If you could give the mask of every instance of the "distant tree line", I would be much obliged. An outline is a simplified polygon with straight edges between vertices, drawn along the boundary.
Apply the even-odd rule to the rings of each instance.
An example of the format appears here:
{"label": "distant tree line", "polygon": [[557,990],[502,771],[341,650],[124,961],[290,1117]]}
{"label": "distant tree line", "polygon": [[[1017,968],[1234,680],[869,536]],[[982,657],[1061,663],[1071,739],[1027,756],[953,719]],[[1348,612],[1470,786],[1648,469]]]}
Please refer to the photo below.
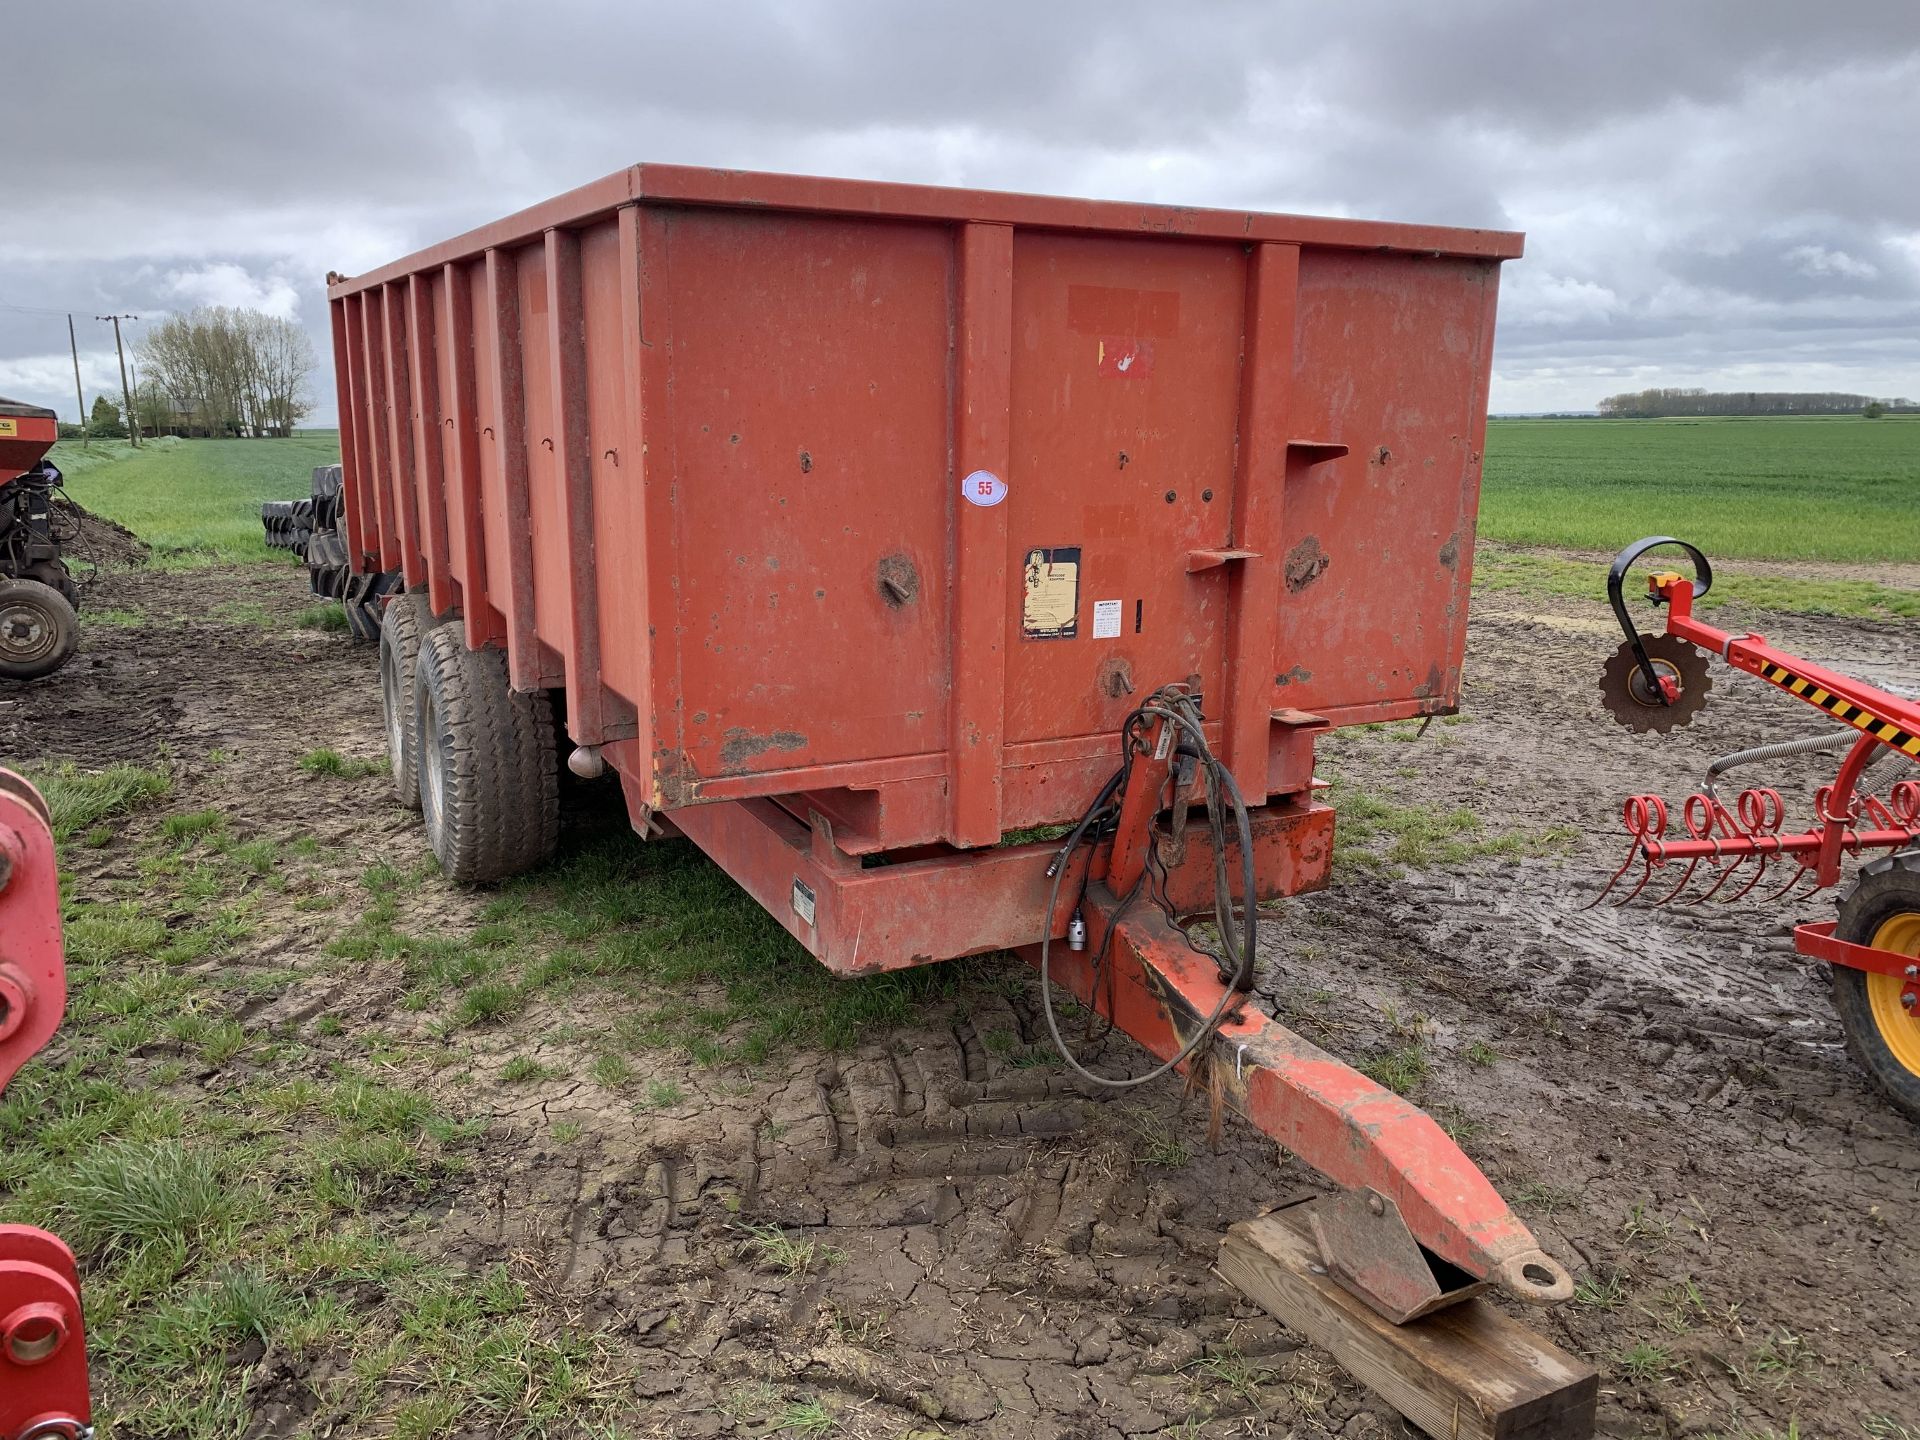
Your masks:
{"label": "distant tree line", "polygon": [[1710,392],[1703,389],[1659,388],[1610,396],[1599,402],[1598,413],[1605,418],[1650,418],[1680,416],[1724,416],[1866,414],[1873,418],[1889,413],[1920,412],[1920,403],[1901,397],[1891,398],[1833,392]]}
{"label": "distant tree line", "polygon": [[143,433],[216,437],[289,436],[297,422],[315,408],[307,383],[317,365],[312,343],[299,323],[254,310],[214,306],[168,317],[147,331],[140,345],[140,385],[133,397],[135,418]]}

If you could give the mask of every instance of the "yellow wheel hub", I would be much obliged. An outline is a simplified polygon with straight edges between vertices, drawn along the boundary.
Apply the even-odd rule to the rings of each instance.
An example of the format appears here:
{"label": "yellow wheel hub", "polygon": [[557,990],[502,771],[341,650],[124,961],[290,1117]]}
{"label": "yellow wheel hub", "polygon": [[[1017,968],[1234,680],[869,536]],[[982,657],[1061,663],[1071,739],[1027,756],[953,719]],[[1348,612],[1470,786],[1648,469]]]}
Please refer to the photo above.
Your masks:
{"label": "yellow wheel hub", "polygon": [[[1865,974],[1866,990],[1875,1024],[1891,1055],[1910,1072],[1920,1076],[1920,1005],[1910,1010],[1900,1001],[1903,993],[1920,992],[1920,983],[1896,976],[1869,972]],[[1920,912],[1909,912],[1890,917],[1878,927],[1870,943],[1874,948],[1920,958]]]}

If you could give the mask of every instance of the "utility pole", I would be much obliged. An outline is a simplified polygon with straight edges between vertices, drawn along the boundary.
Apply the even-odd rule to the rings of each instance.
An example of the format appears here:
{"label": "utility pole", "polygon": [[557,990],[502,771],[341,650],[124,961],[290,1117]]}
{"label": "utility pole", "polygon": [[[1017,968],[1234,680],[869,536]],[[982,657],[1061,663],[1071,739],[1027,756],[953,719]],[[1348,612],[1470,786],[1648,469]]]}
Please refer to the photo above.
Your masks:
{"label": "utility pole", "polygon": [[77,338],[72,314],[68,313],[67,317],[69,325],[70,343],[76,387],[76,398],[79,409],[78,418],[82,434],[83,448],[90,448],[90,435],[77,353]]}
{"label": "utility pole", "polygon": [[114,328],[123,390],[123,399],[130,437],[134,449],[139,447],[138,427],[134,420],[130,388],[127,381],[127,371],[120,322],[124,320],[137,321],[139,317],[131,314],[115,314],[102,316],[96,316],[96,320],[112,322]]}

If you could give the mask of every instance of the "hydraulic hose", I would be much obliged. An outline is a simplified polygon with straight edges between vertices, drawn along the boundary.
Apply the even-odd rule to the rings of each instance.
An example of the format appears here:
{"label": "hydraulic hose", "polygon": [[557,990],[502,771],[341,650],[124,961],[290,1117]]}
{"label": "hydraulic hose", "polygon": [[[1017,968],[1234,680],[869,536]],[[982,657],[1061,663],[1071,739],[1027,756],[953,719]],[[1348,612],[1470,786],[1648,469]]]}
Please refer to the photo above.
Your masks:
{"label": "hydraulic hose", "polygon": [[[1050,886],[1039,960],[1044,1018],[1056,1050],[1072,1071],[1089,1082],[1115,1090],[1132,1089],[1161,1077],[1189,1059],[1212,1035],[1252,981],[1256,959],[1258,922],[1251,824],[1243,796],[1231,774],[1210,751],[1197,706],[1186,694],[1163,688],[1129,716],[1123,727],[1123,763],[1072,831],[1049,868]],[[1100,1075],[1083,1066],[1062,1036],[1053,1004],[1050,961],[1052,934],[1062,881],[1073,854],[1085,837],[1101,823],[1130,774],[1139,721],[1157,717],[1184,736],[1183,752],[1192,755],[1206,778],[1205,797],[1214,850],[1215,914],[1227,963],[1222,966],[1223,994],[1211,1014],[1175,1055],[1141,1076],[1120,1078]],[[1220,813],[1223,801],[1231,804],[1242,858],[1243,928],[1236,934],[1236,917],[1225,852],[1225,830]],[[1145,871],[1131,892],[1120,901],[1102,938],[1102,954],[1147,879]]]}

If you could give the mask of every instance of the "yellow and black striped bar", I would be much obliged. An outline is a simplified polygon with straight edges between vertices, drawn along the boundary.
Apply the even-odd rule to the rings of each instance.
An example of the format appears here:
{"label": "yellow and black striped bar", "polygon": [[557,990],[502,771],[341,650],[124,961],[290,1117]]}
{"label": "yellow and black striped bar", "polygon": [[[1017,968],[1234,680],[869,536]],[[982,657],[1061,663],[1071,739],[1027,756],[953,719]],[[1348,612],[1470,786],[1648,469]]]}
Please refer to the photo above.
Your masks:
{"label": "yellow and black striped bar", "polygon": [[1920,738],[1777,664],[1761,662],[1758,671],[1763,677],[1893,747],[1915,757],[1920,757]]}

